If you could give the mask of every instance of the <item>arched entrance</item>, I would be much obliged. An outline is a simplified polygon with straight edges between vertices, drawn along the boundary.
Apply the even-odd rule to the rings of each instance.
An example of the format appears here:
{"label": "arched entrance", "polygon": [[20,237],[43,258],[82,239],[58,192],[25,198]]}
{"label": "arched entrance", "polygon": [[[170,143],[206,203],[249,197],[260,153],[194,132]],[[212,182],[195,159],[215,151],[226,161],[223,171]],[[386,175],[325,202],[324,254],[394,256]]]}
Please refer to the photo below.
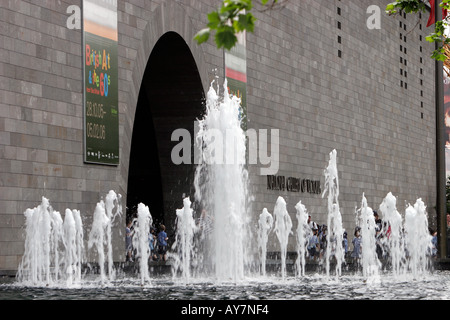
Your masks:
{"label": "arched entrance", "polygon": [[141,202],[148,206],[155,224],[163,223],[169,228],[169,237],[175,220],[175,210],[182,207],[182,200],[184,196],[190,196],[193,200],[194,188],[193,184],[195,167],[192,160],[190,164],[175,165],[171,159],[171,150],[179,141],[171,141],[172,131],[181,128],[188,130],[193,138],[194,134],[194,121],[201,116],[204,111],[204,92],[198,69],[189,47],[179,34],[171,31],[164,34],[156,43],[151,53],[143,76],[138,98],[132,135],[129,168],[127,199],[127,217],[135,214],[137,205]]}

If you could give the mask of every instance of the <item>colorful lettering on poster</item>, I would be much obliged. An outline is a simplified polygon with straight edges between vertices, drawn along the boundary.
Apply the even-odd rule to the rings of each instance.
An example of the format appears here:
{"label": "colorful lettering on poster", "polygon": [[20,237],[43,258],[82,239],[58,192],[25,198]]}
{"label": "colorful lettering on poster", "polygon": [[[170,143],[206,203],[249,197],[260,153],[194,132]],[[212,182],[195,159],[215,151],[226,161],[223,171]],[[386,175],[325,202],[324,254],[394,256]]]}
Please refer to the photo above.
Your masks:
{"label": "colorful lettering on poster", "polygon": [[86,43],[86,53],[85,55],[86,59],[85,63],[86,67],[90,67],[86,86],[86,92],[106,97],[108,97],[108,93],[111,82],[111,78],[108,72],[111,68],[111,54],[104,49],[102,50],[96,50],[92,49],[90,45]]}

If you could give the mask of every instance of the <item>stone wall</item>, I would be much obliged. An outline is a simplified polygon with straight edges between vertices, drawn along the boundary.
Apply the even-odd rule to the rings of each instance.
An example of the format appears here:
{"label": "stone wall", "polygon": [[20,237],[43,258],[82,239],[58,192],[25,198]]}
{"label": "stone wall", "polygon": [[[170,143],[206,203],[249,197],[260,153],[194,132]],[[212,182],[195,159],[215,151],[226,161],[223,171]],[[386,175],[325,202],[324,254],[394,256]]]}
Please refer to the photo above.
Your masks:
{"label": "stone wall", "polygon": [[[389,191],[398,197],[397,208],[404,214],[405,202],[414,204],[418,197],[422,197],[436,229],[435,211],[436,185],[434,67],[434,60],[429,58],[434,47],[424,40],[431,29],[425,27],[429,16],[423,16],[420,22],[416,16],[400,17],[389,17],[384,14],[384,4],[380,1],[318,1],[290,2],[286,8],[259,15],[254,34],[247,37],[249,119],[253,128],[280,128],[280,166],[279,175],[299,177],[324,182],[323,170],[327,167],[330,152],[336,148],[340,186],[340,205],[344,226],[351,242],[355,225],[355,207],[360,207],[363,191],[372,209],[377,209]],[[255,215],[265,207],[272,213],[278,195],[285,197],[296,230],[295,205],[300,199],[318,224],[327,224],[327,200],[316,194],[268,191],[265,177],[257,176],[257,168],[252,168],[252,186],[255,196]],[[381,29],[370,30],[366,25],[368,17],[367,8],[375,3],[381,9]],[[278,251],[279,246],[275,237],[270,250]],[[293,234],[290,239],[291,249],[295,251],[295,239]]]}
{"label": "stone wall", "polygon": [[[256,129],[280,129],[280,164],[278,174],[323,181],[323,171],[327,164],[329,151],[337,149],[340,184],[340,201],[344,224],[350,236],[355,223],[354,208],[359,205],[364,191],[370,206],[377,209],[384,196],[391,190],[398,198],[399,211],[404,210],[405,202],[415,202],[416,198],[423,197],[431,215],[435,215],[435,144],[434,63],[429,57],[433,47],[424,40],[430,29],[425,28],[427,16],[417,25],[417,17],[388,17],[384,15],[384,1],[356,1],[302,0],[288,2],[286,7],[264,12],[256,5],[256,32],[247,35],[248,127]],[[138,0],[118,1],[119,61],[120,166],[102,166],[83,163],[82,31],[66,27],[68,5],[81,5],[81,0],[43,1],[8,0],[0,2],[0,186],[0,272],[16,270],[24,250],[24,211],[39,204],[42,196],[49,198],[54,209],[63,212],[67,208],[79,209],[88,230],[96,203],[112,189],[126,198],[129,158],[135,110],[143,74],[152,49],[159,38],[168,31],[177,32],[186,41],[196,62],[205,92],[216,75],[223,76],[223,51],[216,48],[213,42],[199,46],[192,40],[195,33],[207,24],[206,14],[215,8],[221,1],[152,1]],[[301,199],[317,223],[326,223],[326,200],[315,194],[267,190],[266,177],[259,175],[260,165],[250,166],[251,189],[255,197],[253,212],[255,220],[265,206],[272,212],[278,195],[285,197],[296,229],[294,205]],[[381,29],[369,30],[365,24],[368,18],[367,7],[377,3],[381,9]],[[123,221],[117,221],[114,244],[116,260],[123,261]],[[269,249],[277,251],[277,242],[272,238]],[[290,238],[290,250],[294,250],[295,238]]]}

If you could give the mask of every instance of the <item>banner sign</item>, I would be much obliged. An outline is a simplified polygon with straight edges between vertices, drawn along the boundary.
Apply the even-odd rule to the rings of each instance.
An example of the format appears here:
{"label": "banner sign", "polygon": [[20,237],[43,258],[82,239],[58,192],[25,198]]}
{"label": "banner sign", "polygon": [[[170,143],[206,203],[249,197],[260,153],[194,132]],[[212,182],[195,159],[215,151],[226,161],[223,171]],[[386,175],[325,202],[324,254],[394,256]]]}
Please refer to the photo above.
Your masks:
{"label": "banner sign", "polygon": [[225,75],[227,82],[229,92],[240,98],[241,98],[241,105],[240,116],[242,121],[241,123],[243,130],[247,130],[247,103],[246,105],[247,86],[246,43],[246,32],[242,32],[237,35],[238,41],[236,45],[229,51],[225,51]]}
{"label": "banner sign", "polygon": [[119,165],[119,119],[118,96],[118,42],[117,19],[117,0],[83,0],[83,32],[84,98],[84,162],[111,165]]}
{"label": "banner sign", "polygon": [[446,178],[450,176],[450,77],[448,77],[444,72],[444,109],[445,115],[444,113],[445,123],[445,142],[446,174]]}

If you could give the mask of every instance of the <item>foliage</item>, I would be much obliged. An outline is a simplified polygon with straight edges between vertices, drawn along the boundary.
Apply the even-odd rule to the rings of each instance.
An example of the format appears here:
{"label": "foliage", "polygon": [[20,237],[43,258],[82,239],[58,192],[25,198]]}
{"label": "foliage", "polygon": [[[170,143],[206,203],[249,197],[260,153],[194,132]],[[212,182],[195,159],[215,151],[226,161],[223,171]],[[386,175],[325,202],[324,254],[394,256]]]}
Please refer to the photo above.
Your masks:
{"label": "foliage", "polygon": [[[199,31],[194,38],[199,44],[207,42],[212,32],[215,31],[215,42],[218,48],[225,48],[229,50],[236,44],[237,40],[236,34],[243,31],[253,32],[256,19],[252,13],[250,12],[253,6],[252,0],[223,0],[222,5],[218,10],[212,12],[207,15],[208,21],[207,27]],[[268,0],[261,0],[261,4],[264,6],[270,1]],[[278,0],[271,0],[272,6],[278,2]]]}
{"label": "foliage", "polygon": [[[426,37],[426,40],[431,43],[437,43],[441,44],[433,53],[431,57],[436,60],[441,61],[445,61],[446,57],[444,49],[444,45],[445,45],[450,43],[450,38],[445,37],[445,30],[448,26],[447,18],[442,20],[438,21],[434,24],[434,32],[430,34]],[[404,12],[408,14],[416,14],[422,12],[426,12],[426,5],[424,0],[399,0],[389,3],[386,7],[386,13],[389,15],[395,15]],[[450,9],[450,0],[442,0],[439,5],[443,9]]]}

